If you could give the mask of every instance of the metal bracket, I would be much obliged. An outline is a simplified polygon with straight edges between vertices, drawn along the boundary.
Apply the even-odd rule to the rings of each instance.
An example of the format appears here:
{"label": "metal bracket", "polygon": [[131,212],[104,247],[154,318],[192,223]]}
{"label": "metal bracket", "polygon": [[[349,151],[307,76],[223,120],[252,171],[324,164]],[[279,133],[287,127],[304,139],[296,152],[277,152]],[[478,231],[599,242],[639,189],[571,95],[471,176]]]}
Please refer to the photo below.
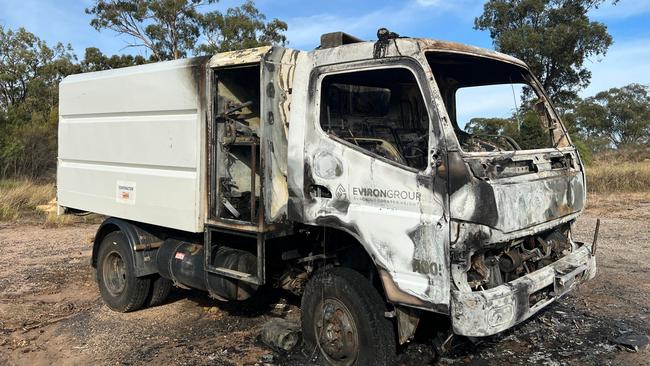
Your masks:
{"label": "metal bracket", "polygon": [[594,255],[595,257],[597,246],[597,241],[599,233],[600,222],[600,218],[598,218],[596,222],[596,224],[593,241],[591,251],[592,255]]}
{"label": "metal bracket", "polygon": [[561,295],[565,293],[572,287],[575,282],[577,277],[583,274],[587,269],[587,265],[581,265],[569,272],[564,274],[559,274],[555,276],[554,287],[554,295],[557,296]]}
{"label": "metal bracket", "polygon": [[[265,253],[266,237],[265,233],[247,233],[211,227],[206,227],[204,248],[205,252],[205,260],[204,267],[209,276],[210,273],[258,285],[262,285],[266,283],[265,259]],[[257,253],[256,257],[257,261],[257,269],[255,274],[242,272],[226,268],[212,266],[212,257],[213,249],[212,238],[213,232],[220,232],[228,234],[232,234],[256,238]]]}

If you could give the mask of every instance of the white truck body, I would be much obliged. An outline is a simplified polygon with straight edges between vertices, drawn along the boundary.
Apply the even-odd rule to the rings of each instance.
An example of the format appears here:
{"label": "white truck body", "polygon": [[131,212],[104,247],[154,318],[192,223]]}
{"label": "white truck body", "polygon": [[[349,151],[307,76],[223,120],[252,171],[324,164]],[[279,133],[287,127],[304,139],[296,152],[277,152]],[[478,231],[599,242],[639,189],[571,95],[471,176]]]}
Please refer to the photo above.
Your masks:
{"label": "white truck body", "polygon": [[177,60],[122,69],[75,75],[65,78],[60,87],[57,197],[58,205],[193,232],[202,232],[205,218],[205,199],[200,198],[205,186],[205,124],[206,110],[202,107],[199,85],[191,76],[197,60]]}

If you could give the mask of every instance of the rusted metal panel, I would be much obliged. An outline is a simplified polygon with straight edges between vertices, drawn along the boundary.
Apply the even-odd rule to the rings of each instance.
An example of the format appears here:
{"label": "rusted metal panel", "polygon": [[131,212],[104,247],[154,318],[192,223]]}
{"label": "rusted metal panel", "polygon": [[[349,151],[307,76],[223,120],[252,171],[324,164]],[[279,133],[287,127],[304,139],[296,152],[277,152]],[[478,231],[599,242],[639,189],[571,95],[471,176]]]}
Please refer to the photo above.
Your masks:
{"label": "rusted metal panel", "polygon": [[400,306],[395,306],[395,313],[397,320],[398,338],[399,344],[403,344],[407,342],[413,338],[417,329],[420,319],[421,310]]}
{"label": "rusted metal panel", "polygon": [[[504,233],[508,233],[547,222],[568,215],[580,212],[584,207],[585,202],[584,179],[581,171],[576,169],[554,171],[550,170],[542,171],[516,176],[486,180],[477,179],[470,170],[468,165],[458,153],[449,153],[450,189],[450,207],[452,219],[469,223],[485,225]],[[542,164],[544,158],[528,154],[528,158]],[[481,159],[483,164],[488,164],[488,159]]]}
{"label": "rusted metal panel", "polygon": [[219,53],[212,56],[209,62],[209,67],[214,68],[218,67],[242,65],[259,63],[267,52],[271,49],[271,46],[264,46],[260,47]]}

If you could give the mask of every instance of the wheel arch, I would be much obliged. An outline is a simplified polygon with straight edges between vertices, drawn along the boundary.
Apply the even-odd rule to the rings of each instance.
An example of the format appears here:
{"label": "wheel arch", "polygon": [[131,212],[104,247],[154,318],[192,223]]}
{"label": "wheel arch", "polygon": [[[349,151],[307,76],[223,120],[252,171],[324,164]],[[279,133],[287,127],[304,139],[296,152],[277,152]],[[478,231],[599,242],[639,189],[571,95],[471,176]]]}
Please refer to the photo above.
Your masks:
{"label": "wheel arch", "polygon": [[[378,279],[378,270],[374,258],[372,258],[365,245],[361,242],[357,236],[344,229],[327,228],[329,232],[336,232],[337,234],[342,240],[338,241],[337,244],[341,250],[337,251],[338,260],[342,266],[355,270],[360,273],[373,282],[374,279]],[[381,294],[383,295],[383,288],[379,288]]]}
{"label": "wheel arch", "polygon": [[[372,285],[387,304],[392,302],[388,298],[380,274],[382,267],[378,265],[375,259],[371,254],[368,248],[368,244],[363,241],[353,228],[349,228],[345,226],[329,225],[322,225],[321,227],[325,232],[325,238],[323,244],[323,248],[324,252],[330,252],[334,251],[341,267],[349,268],[358,272],[370,281]],[[327,242],[328,237],[332,242]]]}
{"label": "wheel arch", "polygon": [[[338,227],[328,226],[324,228],[331,232],[343,234],[343,240],[337,240],[334,248],[328,248],[327,244],[323,244],[325,251],[337,250],[337,257],[341,267],[348,268],[360,273],[363,277],[367,278],[384,302],[388,314],[393,312],[396,339],[401,345],[414,337],[420,320],[421,310],[411,307],[414,298],[398,289],[386,269],[379,265],[369,251],[366,243],[356,234],[355,230],[345,227]],[[338,250],[337,246],[348,249],[343,251]]]}
{"label": "wheel arch", "polygon": [[98,229],[93,242],[93,247],[91,259],[91,266],[97,269],[97,257],[101,243],[108,234],[118,231],[122,232],[126,238],[131,249],[131,255],[130,259],[133,263],[137,277],[145,276],[157,273],[154,260],[149,257],[156,252],[149,250],[136,251],[136,245],[151,243],[161,240],[158,235],[151,233],[151,229],[147,228],[145,224],[130,221],[113,217],[110,217],[102,222]]}

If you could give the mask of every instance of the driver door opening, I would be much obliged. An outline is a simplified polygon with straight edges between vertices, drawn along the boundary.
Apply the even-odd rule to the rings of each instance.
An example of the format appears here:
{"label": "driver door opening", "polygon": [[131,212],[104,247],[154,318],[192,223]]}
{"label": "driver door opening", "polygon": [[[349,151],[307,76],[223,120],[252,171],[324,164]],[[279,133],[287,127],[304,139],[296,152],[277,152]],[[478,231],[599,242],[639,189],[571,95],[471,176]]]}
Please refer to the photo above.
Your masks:
{"label": "driver door opening", "polygon": [[331,136],[381,159],[419,170],[426,170],[429,119],[419,86],[412,72],[405,68],[398,67],[335,74],[324,76],[322,83],[321,118],[320,123],[321,129]]}

